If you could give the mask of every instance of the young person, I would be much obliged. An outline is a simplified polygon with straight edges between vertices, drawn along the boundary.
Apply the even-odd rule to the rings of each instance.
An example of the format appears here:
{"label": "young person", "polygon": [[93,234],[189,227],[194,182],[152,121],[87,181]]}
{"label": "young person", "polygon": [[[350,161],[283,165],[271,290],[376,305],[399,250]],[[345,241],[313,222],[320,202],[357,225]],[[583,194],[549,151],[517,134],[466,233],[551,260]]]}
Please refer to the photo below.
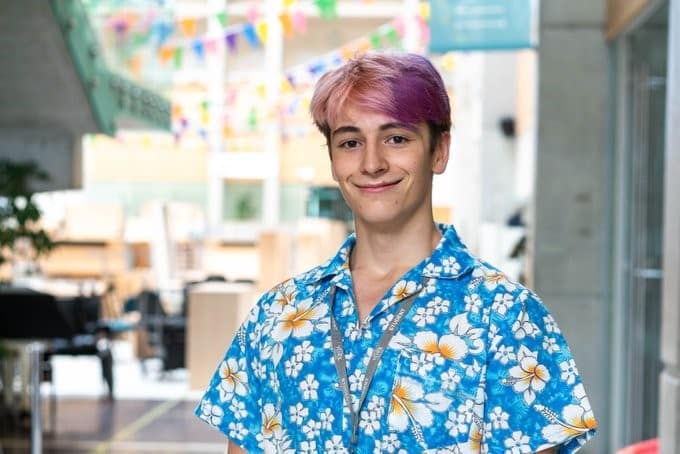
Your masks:
{"label": "young person", "polygon": [[507,279],[502,273],[469,253],[452,226],[434,223],[432,212],[432,177],[445,171],[449,155],[451,116],[449,101],[442,79],[428,60],[415,54],[365,54],[324,75],[318,83],[310,106],[314,121],[327,140],[332,173],[355,217],[355,231],[328,262],[282,283],[262,296],[236,335],[195,413],[227,435],[230,441],[229,452],[338,453],[479,453],[574,452],[594,434],[596,423],[564,337],[544,305],[531,291]]}

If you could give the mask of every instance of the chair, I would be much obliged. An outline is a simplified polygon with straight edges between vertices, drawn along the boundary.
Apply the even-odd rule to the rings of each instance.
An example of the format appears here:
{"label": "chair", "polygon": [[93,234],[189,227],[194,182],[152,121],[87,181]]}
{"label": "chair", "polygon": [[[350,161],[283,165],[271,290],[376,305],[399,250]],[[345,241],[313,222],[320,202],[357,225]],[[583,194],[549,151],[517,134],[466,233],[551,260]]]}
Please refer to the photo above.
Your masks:
{"label": "chair", "polygon": [[201,281],[186,282],[182,292],[182,301],[179,315],[171,315],[167,314],[161,303],[158,292],[147,290],[143,291],[136,297],[136,305],[141,315],[139,325],[142,329],[142,335],[146,337],[146,349],[149,353],[141,355],[142,365],[142,370],[146,374],[145,360],[152,358],[161,358],[163,372],[186,367],[185,353],[187,312],[189,292],[192,285],[213,281],[226,281],[225,277],[218,275],[212,275]]}
{"label": "chair", "polygon": [[76,334],[67,338],[58,338],[49,343],[45,352],[45,359],[46,363],[44,376],[46,381],[52,381],[52,370],[50,360],[52,356],[61,355],[77,356],[84,355],[95,355],[99,357],[101,364],[102,377],[107,385],[109,399],[113,399],[114,393],[113,361],[110,336],[111,332],[106,323],[100,321],[101,299],[97,296],[79,296],[74,298],[60,301],[62,308],[67,315],[71,317]]}
{"label": "chair", "polygon": [[[52,381],[52,373],[51,358],[56,355],[91,355],[98,356],[101,362],[103,377],[108,386],[108,397],[113,398],[114,387],[113,376],[113,362],[107,332],[99,323],[99,301],[97,297],[79,297],[69,300],[57,299],[52,295],[27,289],[9,287],[0,289],[0,338],[7,339],[32,341],[36,340],[43,341],[45,345],[41,370],[43,381]],[[51,427],[54,428],[56,409],[56,396],[53,388],[50,413]]]}
{"label": "chair", "polygon": [[154,291],[144,290],[137,297],[137,303],[140,314],[139,326],[142,330],[143,335],[146,339],[146,353],[141,356],[143,373],[147,373],[145,363],[147,359],[160,358],[162,362],[162,372],[185,367],[185,345],[186,317],[182,314],[176,316],[167,314],[161,303],[158,293]]}

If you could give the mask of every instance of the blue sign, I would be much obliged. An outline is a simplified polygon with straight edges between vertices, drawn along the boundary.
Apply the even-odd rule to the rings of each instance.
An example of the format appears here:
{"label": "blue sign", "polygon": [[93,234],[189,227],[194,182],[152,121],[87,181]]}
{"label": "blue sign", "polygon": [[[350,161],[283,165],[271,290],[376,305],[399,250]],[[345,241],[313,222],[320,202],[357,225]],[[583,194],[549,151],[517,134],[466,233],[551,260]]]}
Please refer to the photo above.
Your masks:
{"label": "blue sign", "polygon": [[531,48],[537,45],[537,18],[538,0],[430,0],[430,17],[429,21],[431,37],[430,52],[444,52],[456,50],[497,50]]}

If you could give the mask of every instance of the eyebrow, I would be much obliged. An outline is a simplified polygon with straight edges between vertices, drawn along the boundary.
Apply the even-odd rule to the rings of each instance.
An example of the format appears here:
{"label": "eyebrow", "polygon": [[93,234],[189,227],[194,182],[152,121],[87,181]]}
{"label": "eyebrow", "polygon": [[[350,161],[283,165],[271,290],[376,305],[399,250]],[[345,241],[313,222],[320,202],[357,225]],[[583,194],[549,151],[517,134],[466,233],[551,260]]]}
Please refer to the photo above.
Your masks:
{"label": "eyebrow", "polygon": [[[406,129],[411,131],[415,131],[418,129],[414,126],[406,123],[398,122],[391,122],[380,125],[379,130],[384,131],[392,129]],[[332,131],[331,137],[342,133],[356,133],[362,131],[357,126],[341,126]]]}

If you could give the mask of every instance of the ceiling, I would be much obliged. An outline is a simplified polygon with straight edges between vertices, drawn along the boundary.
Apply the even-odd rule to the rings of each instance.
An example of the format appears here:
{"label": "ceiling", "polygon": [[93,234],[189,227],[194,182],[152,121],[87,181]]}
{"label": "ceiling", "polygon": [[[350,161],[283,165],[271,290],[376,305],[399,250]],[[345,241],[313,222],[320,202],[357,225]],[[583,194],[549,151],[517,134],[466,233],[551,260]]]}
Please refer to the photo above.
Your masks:
{"label": "ceiling", "polygon": [[79,135],[98,131],[98,126],[84,89],[49,2],[45,0],[0,0],[0,128],[41,129],[56,130]]}

